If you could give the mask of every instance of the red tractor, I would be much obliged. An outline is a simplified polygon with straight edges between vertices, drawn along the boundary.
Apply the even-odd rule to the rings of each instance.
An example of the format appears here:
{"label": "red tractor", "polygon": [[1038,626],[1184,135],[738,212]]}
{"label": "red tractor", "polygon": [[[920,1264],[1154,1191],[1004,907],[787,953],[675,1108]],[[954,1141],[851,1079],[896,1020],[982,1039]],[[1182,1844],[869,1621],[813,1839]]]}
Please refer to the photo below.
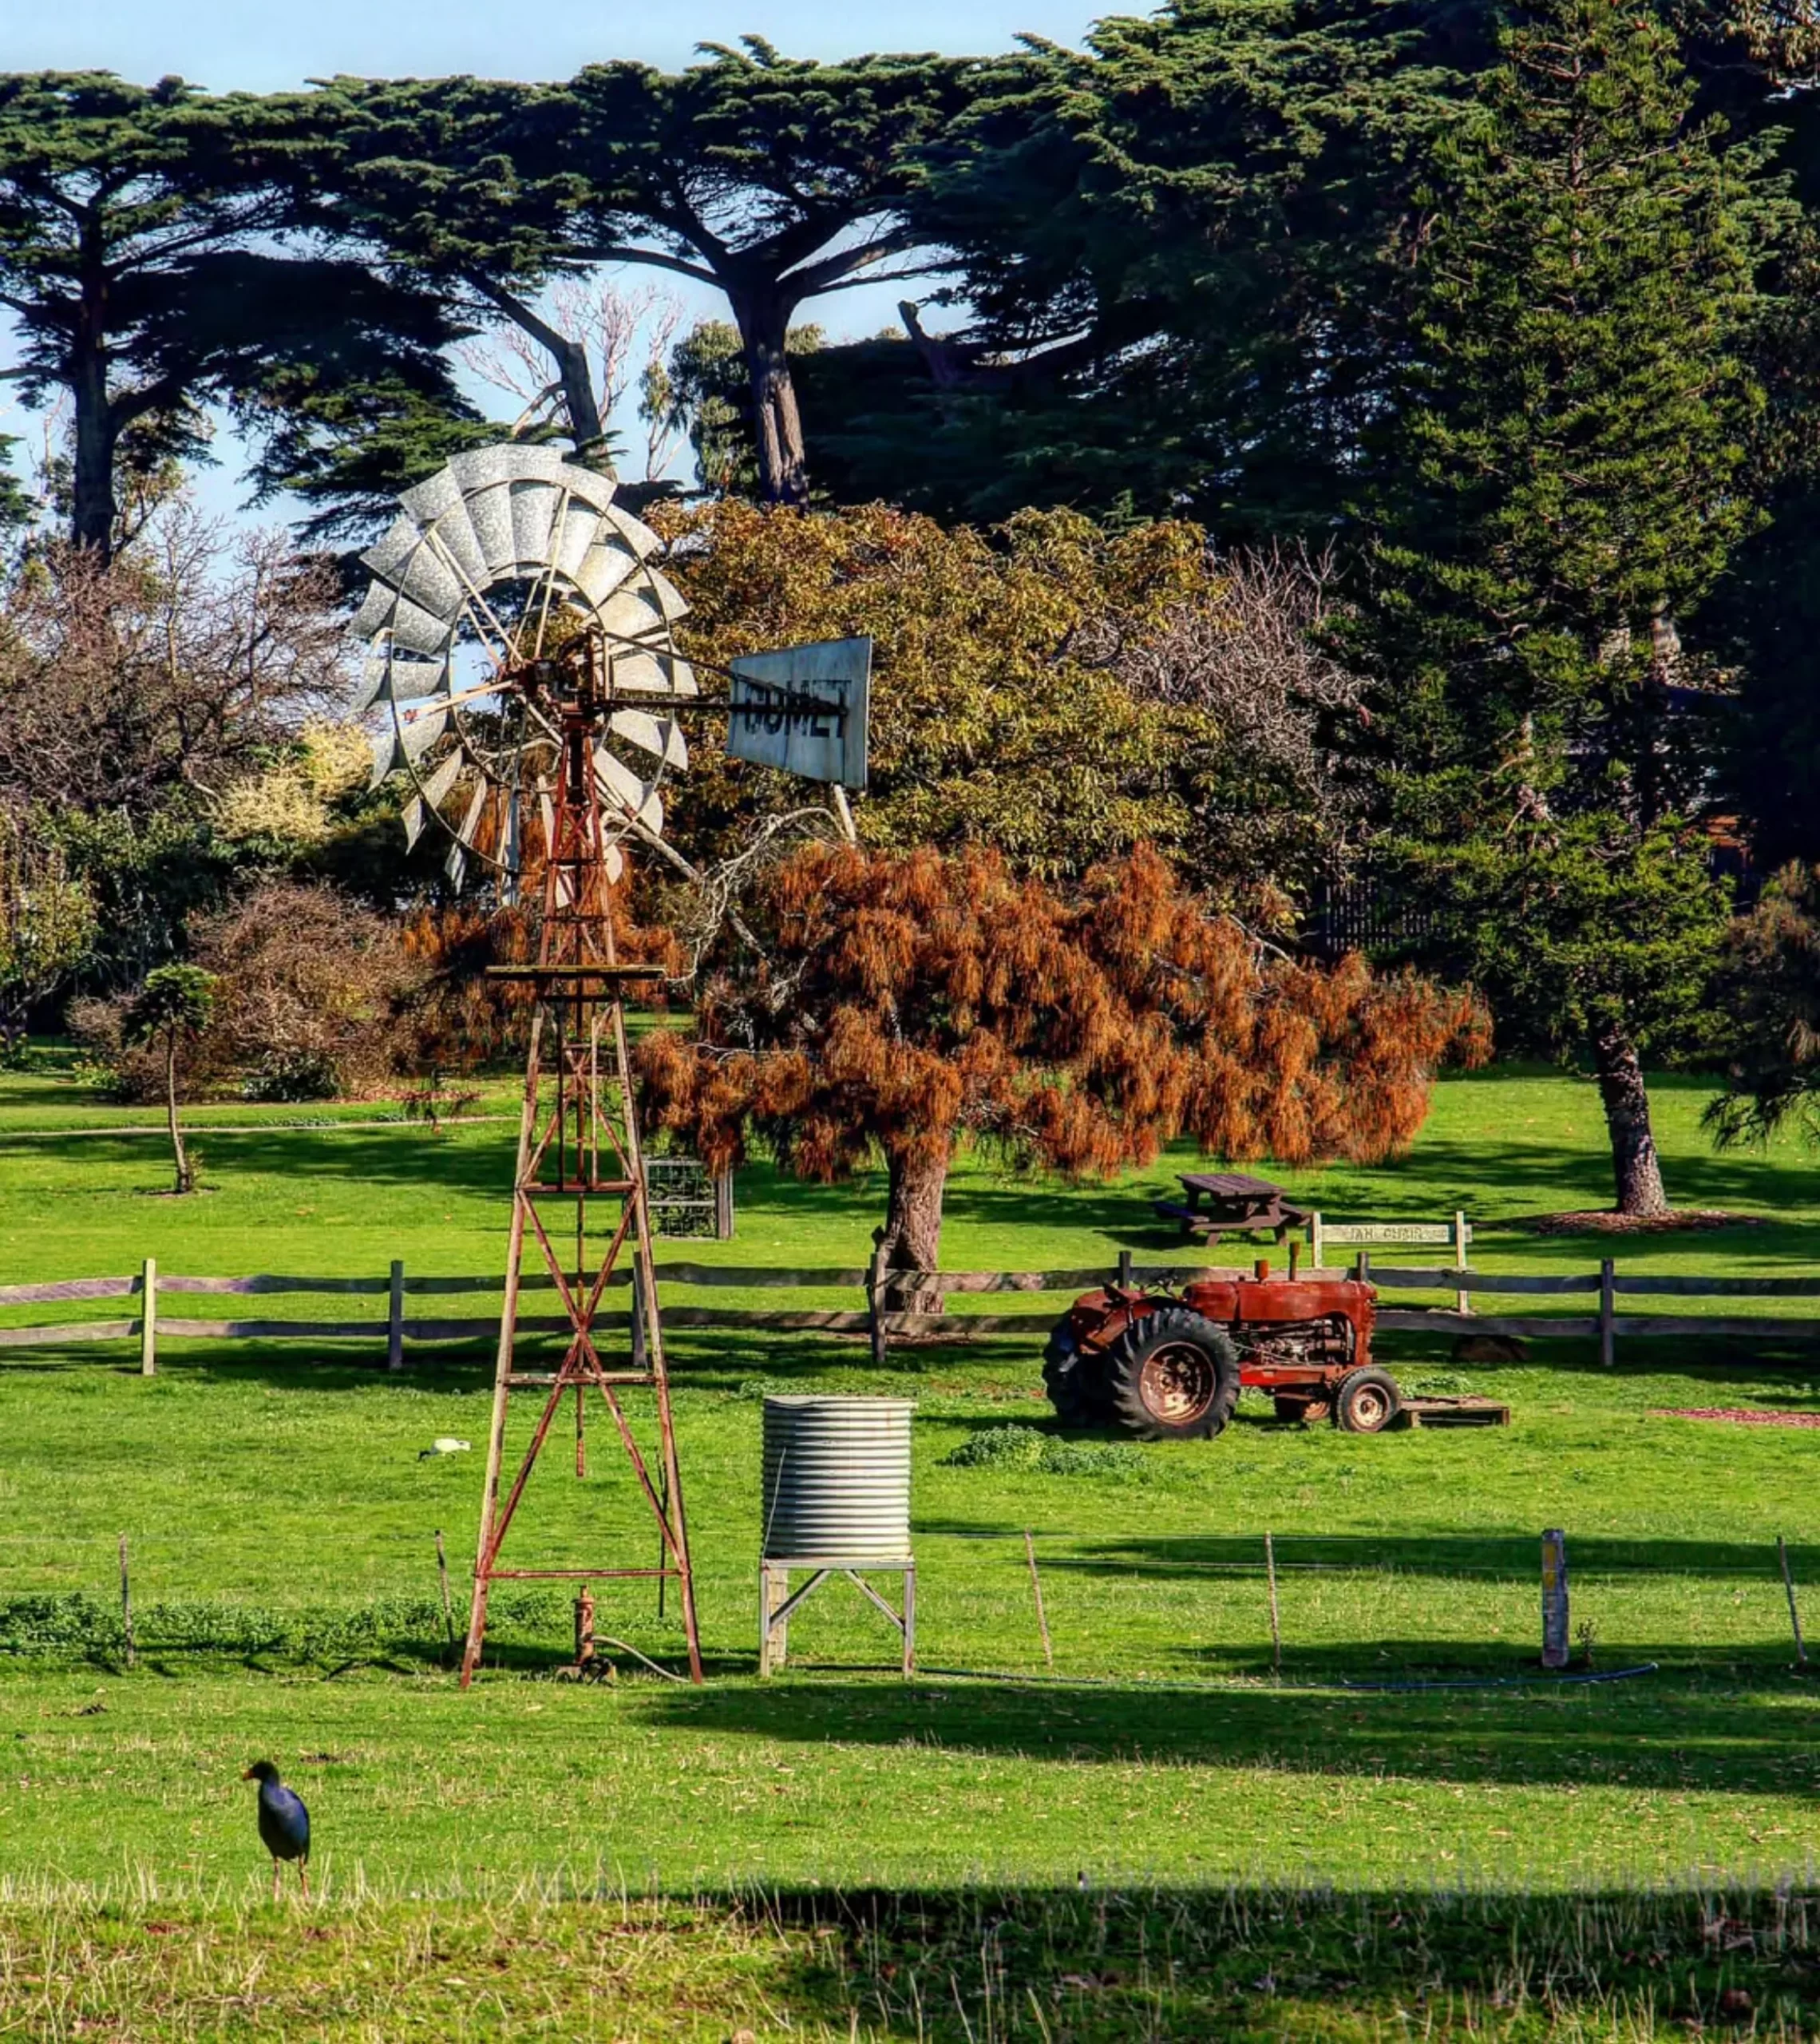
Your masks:
{"label": "red tractor", "polygon": [[1293,1254],[1288,1276],[1272,1278],[1268,1262],[1259,1260],[1253,1277],[1193,1281],[1177,1293],[1113,1286],[1081,1297],[1050,1337],[1043,1372],[1049,1396],[1066,1425],[1113,1424],[1148,1439],[1209,1439],[1225,1427],[1242,1387],[1268,1391],[1280,1418],[1310,1421],[1330,1417],[1345,1431],[1379,1432],[1399,1415],[1403,1402],[1395,1380],[1371,1359],[1375,1290],[1366,1282],[1323,1272],[1300,1276]]}

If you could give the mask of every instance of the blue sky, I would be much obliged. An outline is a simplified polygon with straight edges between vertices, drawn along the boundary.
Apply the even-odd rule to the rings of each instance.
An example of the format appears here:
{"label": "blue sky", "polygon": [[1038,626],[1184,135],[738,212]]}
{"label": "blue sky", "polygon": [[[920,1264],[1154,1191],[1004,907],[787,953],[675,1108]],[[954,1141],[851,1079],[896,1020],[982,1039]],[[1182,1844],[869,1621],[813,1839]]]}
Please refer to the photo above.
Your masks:
{"label": "blue sky", "polygon": [[[587,62],[631,57],[675,69],[688,62],[697,44],[761,33],[787,55],[829,60],[868,50],[904,50],[983,54],[1010,47],[1020,33],[1078,44],[1097,12],[1142,11],[1138,6],[1089,10],[1068,0],[876,0],[868,7],[836,6],[823,0],[679,0],[537,7],[517,0],[0,0],[6,69],[104,69],[144,83],[173,73],[212,89],[285,89],[337,72],[370,76],[433,76],[464,72],[521,78],[564,77]],[[837,338],[875,331],[892,318],[896,299],[916,288],[885,286],[823,299],[809,315]],[[198,477],[199,495],[212,514],[239,514],[239,450],[224,440],[219,466]],[[37,445],[44,429],[0,384],[0,428]],[[686,320],[725,312],[718,297],[683,286]],[[0,369],[14,359],[10,337],[0,328]],[[489,415],[510,417],[510,400],[499,398]],[[644,270],[625,279],[633,287],[655,274]],[[260,514],[263,521],[285,515],[282,505]]]}
{"label": "blue sky", "polygon": [[880,0],[864,7],[833,6],[822,0],[690,0],[536,7],[517,0],[6,0],[4,65],[10,69],[100,67],[144,82],[173,72],[213,89],[276,89],[334,72],[401,76],[469,72],[520,78],[565,77],[585,62],[630,57],[671,67],[685,63],[695,44],[760,32],[788,54],[826,59],[869,50],[935,50],[983,54],[1007,46],[1020,31],[1077,42],[1091,16],[1073,0]]}

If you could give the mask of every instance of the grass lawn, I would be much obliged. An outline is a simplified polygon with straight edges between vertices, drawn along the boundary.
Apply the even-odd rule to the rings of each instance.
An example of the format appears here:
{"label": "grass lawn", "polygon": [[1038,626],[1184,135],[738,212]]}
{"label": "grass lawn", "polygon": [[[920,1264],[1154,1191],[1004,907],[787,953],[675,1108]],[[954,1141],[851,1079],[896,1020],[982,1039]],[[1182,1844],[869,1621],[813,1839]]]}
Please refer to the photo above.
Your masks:
{"label": "grass lawn", "polygon": [[[7,1351],[0,1394],[0,2035],[701,2034],[1011,2037],[1657,2034],[1693,2017],[1793,2036],[1820,2027],[1820,1685],[1795,1678],[1774,1542],[1786,1536],[1820,1634],[1820,1432],[1665,1419],[1660,1408],[1736,1404],[1820,1411],[1819,1353],[1696,1340],[1623,1345],[1613,1373],[1577,1342],[1537,1343],[1524,1365],[1466,1369],[1416,1337],[1384,1341],[1405,1382],[1489,1390],[1515,1408],[1511,1429],[1356,1438],[1277,1427],[1260,1404],[1212,1445],[1123,1445],[1069,1475],[947,1461],[983,1428],[1046,1426],[1034,1337],[910,1350],[881,1378],[851,1341],[678,1332],[672,1358],[710,1684],[694,1692],[626,1667],[612,1688],[560,1683],[568,1606],[555,1591],[501,1592],[489,1669],[465,1697],[444,1669],[433,1535],[447,1533],[459,1614],[477,1502],[489,1363],[477,1348],[416,1357],[402,1379],[375,1375],[349,1344],[168,1345],[148,1381],[125,1349]],[[0,1078],[0,1282],[125,1273],[150,1253],[166,1273],[469,1274],[500,1269],[511,1127],[295,1128],[298,1111],[216,1110],[254,1128],[202,1136],[204,1196],[170,1200],[160,1143],[46,1068]],[[759,1396],[777,1384],[910,1391],[919,1400],[914,1495],[923,1674],[908,1686],[884,1670],[892,1638],[844,1585],[804,1608],[784,1677],[754,1679]],[[1385,1169],[1285,1175],[1333,1218],[1474,1217],[1483,1268],[1588,1270],[1611,1242],[1522,1232],[1523,1216],[1609,1201],[1595,1091],[1560,1075],[1501,1072],[1446,1081],[1412,1155]],[[1618,1243],[1622,1268],[1794,1274],[1820,1263],[1820,1181],[1799,1147],[1715,1159],[1697,1130],[1703,1088],[1664,1079],[1656,1100],[1672,1196],[1755,1223]],[[1147,1214],[1167,1170],[1074,1190],[967,1168],[951,1190],[944,1263],[1017,1269],[1177,1252]],[[677,1251],[735,1262],[863,1262],[881,1190],[796,1186],[757,1167],[741,1175],[738,1239]],[[548,1459],[527,1504],[520,1559],[641,1551],[651,1536],[603,1436],[584,1485]],[[241,1768],[269,1753],[316,1812],[315,1913],[271,1909]],[[1632,1679],[1565,1686],[1537,1679],[1537,1535],[1562,1525],[1597,1674],[1656,1664]],[[680,1642],[645,1586],[604,1591],[599,1625],[665,1660]],[[1283,1680],[1272,1682],[1260,1537],[1272,1531],[1282,1573]],[[121,1665],[116,1541],[131,1539],[140,1664]],[[1023,1549],[1035,1533],[1056,1660],[1045,1669]],[[474,1440],[475,1455],[419,1460],[436,1434]]]}

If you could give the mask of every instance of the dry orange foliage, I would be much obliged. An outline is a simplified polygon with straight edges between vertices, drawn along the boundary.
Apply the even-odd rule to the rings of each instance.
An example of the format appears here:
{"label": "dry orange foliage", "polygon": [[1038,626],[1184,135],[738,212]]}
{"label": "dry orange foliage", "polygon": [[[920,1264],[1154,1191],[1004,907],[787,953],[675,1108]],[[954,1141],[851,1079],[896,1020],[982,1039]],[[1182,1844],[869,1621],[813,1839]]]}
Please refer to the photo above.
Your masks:
{"label": "dry orange foliage", "polygon": [[1152,1162],[1163,1143],[1185,1132],[1211,1154],[1299,1163],[1326,1155],[1378,1160],[1410,1143],[1426,1114],[1433,1071],[1444,1060],[1483,1061],[1490,1026],[1478,997],[1408,975],[1379,979],[1356,957],[1327,970],[1276,956],[1230,918],[1213,914],[1150,850],[1094,869],[1072,896],[1016,877],[993,851],[881,853],[815,844],[770,872],[752,907],[771,948],[768,961],[722,970],[704,986],[694,1040],[659,1032],[640,1047],[647,1121],[683,1136],[716,1169],[737,1163],[756,1131],[797,1175],[830,1181],[884,1155],[892,1183],[888,1234],[920,1234],[916,1267],[931,1268],[929,1232],[910,1210],[931,1196],[938,1232],[941,1178],[958,1143],[984,1140],[1015,1159],[1083,1175]]}
{"label": "dry orange foliage", "polygon": [[[489,978],[488,966],[532,961],[537,957],[541,909],[535,898],[519,905],[486,909],[463,903],[422,908],[407,918],[401,931],[405,953],[419,967],[423,983],[409,1011],[414,1068],[463,1072],[522,1053],[536,996],[528,983]],[[625,962],[652,962],[674,976],[686,971],[686,953],[670,932],[635,921],[627,888],[606,889],[617,956]],[[532,893],[542,885],[540,859],[526,883]]]}

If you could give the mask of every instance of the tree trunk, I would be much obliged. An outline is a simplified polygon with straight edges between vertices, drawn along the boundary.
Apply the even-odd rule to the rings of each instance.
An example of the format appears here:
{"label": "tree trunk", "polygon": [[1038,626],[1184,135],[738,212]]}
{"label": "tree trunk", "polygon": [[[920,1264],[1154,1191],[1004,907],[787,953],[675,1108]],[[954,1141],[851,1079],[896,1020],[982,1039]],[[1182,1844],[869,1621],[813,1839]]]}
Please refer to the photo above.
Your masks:
{"label": "tree trunk", "polygon": [[89,224],[82,229],[80,292],[72,337],[70,390],[73,410],[74,459],[72,481],[71,537],[75,545],[94,549],[104,562],[112,560],[117,506],[114,492],[114,465],[119,427],[109,394],[108,320],[108,281],[104,256]]}
{"label": "tree trunk", "polygon": [[114,490],[115,453],[117,434],[107,394],[105,358],[98,350],[87,358],[79,353],[73,378],[74,456],[72,482],[71,537],[76,545],[93,549],[104,563],[112,559],[117,508]]}
{"label": "tree trunk", "polygon": [[559,335],[552,351],[563,387],[564,405],[576,455],[593,461],[606,460],[606,432],[597,403],[584,347],[579,342]]}
{"label": "tree trunk", "polygon": [[808,501],[809,484],[800,418],[787,351],[787,335],[791,304],[771,293],[729,293],[729,301],[740,332],[747,370],[758,461],[762,500],[767,504],[801,505]]}
{"label": "tree trunk", "polygon": [[607,448],[605,424],[601,416],[584,343],[551,325],[515,295],[483,275],[470,272],[469,281],[549,354],[557,373],[576,456],[608,476],[613,473]]}
{"label": "tree trunk", "polygon": [[[943,1201],[949,1159],[945,1150],[937,1159],[889,1158],[888,1207],[884,1241],[886,1268],[892,1272],[933,1272],[939,1270]],[[942,1309],[940,1290],[933,1287],[906,1289],[896,1284],[890,1287],[892,1310],[938,1313]]]}
{"label": "tree trunk", "polygon": [[1628,1032],[1618,1024],[1594,1031],[1592,1044],[1612,1153],[1617,1211],[1628,1215],[1654,1216],[1670,1211],[1652,1131],[1648,1093],[1636,1050]]}
{"label": "tree trunk", "polygon": [[176,1179],[175,1191],[180,1196],[193,1191],[193,1179],[180,1126],[176,1077],[176,1046],[174,1032],[166,1040],[166,1066],[168,1120],[175,1165]]}

